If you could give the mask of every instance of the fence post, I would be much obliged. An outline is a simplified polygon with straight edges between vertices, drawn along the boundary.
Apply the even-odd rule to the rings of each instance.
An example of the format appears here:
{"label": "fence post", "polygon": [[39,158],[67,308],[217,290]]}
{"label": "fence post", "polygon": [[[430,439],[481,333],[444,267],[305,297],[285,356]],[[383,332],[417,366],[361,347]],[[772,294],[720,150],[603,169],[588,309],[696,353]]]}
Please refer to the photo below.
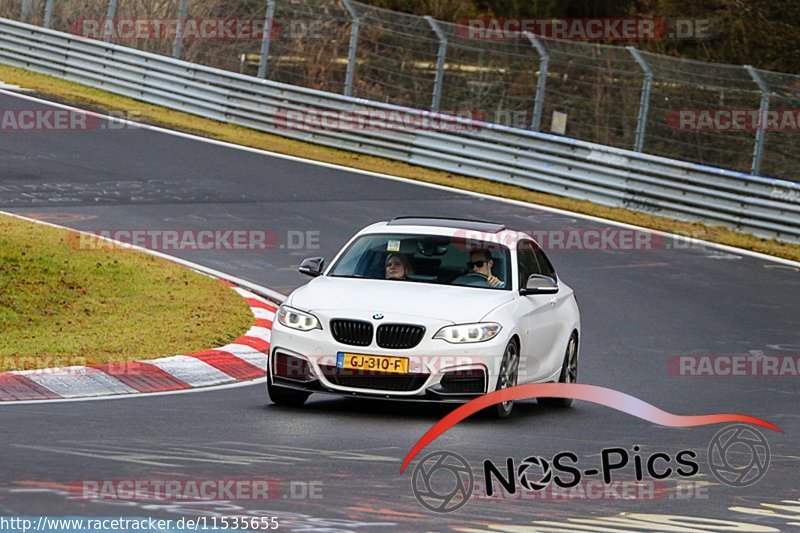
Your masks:
{"label": "fence post", "polygon": [[188,0],[180,0],[179,8],[178,25],[176,29],[176,34],[173,46],[172,57],[175,59],[180,59],[180,57],[183,39],[183,33],[185,21],[187,14]]}
{"label": "fence post", "polygon": [[769,88],[766,83],[753,67],[749,65],[745,65],[744,67],[758,86],[761,92],[758,123],[755,140],[751,168],[751,174],[756,175],[760,174],[766,130],[766,120],[769,109],[769,102],[771,95]]}
{"label": "fence post", "polygon": [[20,21],[24,22],[28,22],[31,13],[32,7],[32,0],[22,0],[21,4]]}
{"label": "fence post", "polygon": [[111,39],[111,32],[107,31],[110,27],[114,26],[112,22],[116,16],[117,8],[117,0],[109,0],[106,18],[104,22],[104,33],[103,40],[108,43]]}
{"label": "fence post", "polygon": [[643,148],[650,101],[650,93],[653,77],[652,70],[640,53],[638,49],[629,46],[626,47],[642,70],[644,75],[644,79],[642,85],[640,102],[637,120],[634,148],[635,152],[642,152]]}
{"label": "fence post", "polygon": [[532,120],[531,125],[531,130],[538,132],[541,130],[541,124],[549,64],[549,54],[547,50],[535,36],[531,32],[523,32],[531,42],[536,50],[540,60],[539,69]]}
{"label": "fence post", "polygon": [[357,45],[360,26],[360,18],[357,12],[352,6],[349,0],[342,0],[351,18],[351,32],[348,50],[348,60],[344,91],[344,95],[351,96],[352,92],[354,76],[356,68]]}
{"label": "fence post", "polygon": [[47,0],[45,6],[44,18],[43,23],[43,27],[49,29],[51,26],[52,14],[53,4],[54,0]]}
{"label": "fence post", "polygon": [[445,61],[447,49],[447,41],[445,36],[435,19],[430,16],[424,16],[427,21],[439,40],[439,45],[437,57],[436,71],[431,108],[431,111],[437,112],[439,109],[441,98]]}
{"label": "fence post", "polygon": [[268,62],[268,58],[273,30],[275,27],[274,16],[276,7],[275,0],[267,0],[267,4],[265,16],[265,27],[262,39],[258,72],[257,76],[262,79],[266,77]]}

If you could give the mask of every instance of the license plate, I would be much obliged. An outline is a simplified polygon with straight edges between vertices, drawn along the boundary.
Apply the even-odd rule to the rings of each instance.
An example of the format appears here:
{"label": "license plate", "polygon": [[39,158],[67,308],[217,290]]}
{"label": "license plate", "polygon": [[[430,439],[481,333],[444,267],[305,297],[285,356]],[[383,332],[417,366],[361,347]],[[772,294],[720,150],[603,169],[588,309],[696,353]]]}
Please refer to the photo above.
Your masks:
{"label": "license plate", "polygon": [[358,354],[339,352],[337,355],[337,367],[345,369],[373,371],[391,373],[408,373],[409,367],[409,359],[405,357],[381,356]]}

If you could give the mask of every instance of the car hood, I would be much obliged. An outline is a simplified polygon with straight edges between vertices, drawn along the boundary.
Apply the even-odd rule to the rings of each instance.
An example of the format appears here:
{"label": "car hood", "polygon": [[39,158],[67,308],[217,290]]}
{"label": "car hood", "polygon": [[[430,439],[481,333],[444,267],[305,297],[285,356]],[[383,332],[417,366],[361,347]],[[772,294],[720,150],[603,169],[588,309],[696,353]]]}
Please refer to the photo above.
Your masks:
{"label": "car hood", "polygon": [[512,301],[512,291],[441,285],[414,282],[324,277],[316,278],[306,285],[295,290],[287,301],[290,306],[310,312],[319,311],[329,315],[331,311],[357,316],[372,315],[379,312],[388,319],[397,315],[424,317],[455,323],[466,323],[479,321],[488,313],[500,305]]}

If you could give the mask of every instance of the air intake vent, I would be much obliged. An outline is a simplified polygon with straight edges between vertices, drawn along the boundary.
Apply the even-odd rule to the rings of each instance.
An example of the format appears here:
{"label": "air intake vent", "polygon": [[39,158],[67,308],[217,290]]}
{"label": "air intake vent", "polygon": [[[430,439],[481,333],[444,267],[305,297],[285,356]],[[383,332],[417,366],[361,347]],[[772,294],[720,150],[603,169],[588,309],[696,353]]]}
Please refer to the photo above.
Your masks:
{"label": "air intake vent", "polygon": [[430,374],[393,374],[378,372],[341,369],[331,365],[319,365],[323,375],[333,384],[347,387],[376,390],[406,392],[414,391],[422,387],[428,378]]}

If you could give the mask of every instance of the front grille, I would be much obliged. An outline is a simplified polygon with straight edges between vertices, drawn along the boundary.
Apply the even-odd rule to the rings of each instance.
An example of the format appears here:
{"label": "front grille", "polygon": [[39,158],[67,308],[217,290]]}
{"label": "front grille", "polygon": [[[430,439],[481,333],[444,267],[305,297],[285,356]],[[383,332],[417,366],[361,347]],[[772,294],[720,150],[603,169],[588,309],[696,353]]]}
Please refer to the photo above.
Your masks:
{"label": "front grille", "polygon": [[379,347],[390,349],[405,349],[412,348],[419,344],[423,337],[426,329],[422,326],[405,324],[383,324],[378,327],[377,332],[377,343]]}
{"label": "front grille", "polygon": [[330,365],[319,365],[323,375],[333,384],[347,387],[401,392],[402,391],[413,391],[422,387],[430,374],[395,374],[379,372],[343,369]]}
{"label": "front grille", "polygon": [[339,343],[358,346],[368,346],[371,344],[373,335],[373,327],[371,323],[363,321],[339,319],[334,319],[330,321],[330,325],[333,336]]}

